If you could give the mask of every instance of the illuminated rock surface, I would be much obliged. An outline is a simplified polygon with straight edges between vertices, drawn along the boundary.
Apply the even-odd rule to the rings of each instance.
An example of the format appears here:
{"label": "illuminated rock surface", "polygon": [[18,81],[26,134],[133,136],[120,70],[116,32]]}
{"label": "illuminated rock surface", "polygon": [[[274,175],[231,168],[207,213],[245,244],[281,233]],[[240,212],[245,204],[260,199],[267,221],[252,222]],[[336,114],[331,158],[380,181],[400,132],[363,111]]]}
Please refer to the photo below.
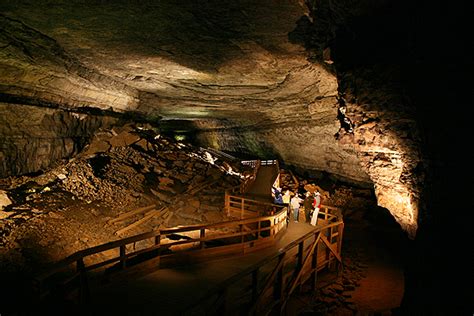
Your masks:
{"label": "illuminated rock surface", "polygon": [[[19,102],[50,104],[68,109],[88,106],[120,112],[129,111],[139,112],[150,119],[156,118],[188,120],[185,129],[197,131],[196,136],[201,144],[224,150],[254,154],[264,157],[277,156],[286,163],[305,170],[324,171],[343,179],[360,183],[374,184],[377,193],[399,183],[405,154],[403,147],[396,149],[396,162],[388,160],[382,165],[366,163],[365,154],[374,150],[392,151],[398,139],[382,136],[374,143],[369,138],[364,148],[338,142],[333,136],[339,131],[337,78],[325,63],[310,61],[303,45],[299,43],[297,25],[308,13],[308,8],[297,3],[278,4],[259,2],[227,7],[161,4],[133,8],[123,4],[95,5],[65,4],[46,8],[41,5],[10,5],[5,11],[8,17],[2,17],[3,39],[7,47],[2,50],[2,89],[5,98]],[[19,158],[15,160],[16,166],[8,160],[3,163],[3,174],[38,170],[58,158],[73,155],[72,148],[39,149],[42,145],[29,142],[27,146],[19,144],[4,146],[9,154],[25,147],[46,151],[39,162]],[[380,204],[390,209],[402,226],[413,235],[416,229],[416,204],[392,202],[395,196],[402,195],[404,200],[412,194],[411,189],[400,186],[393,194],[379,195]]]}
{"label": "illuminated rock surface", "polygon": [[[464,53],[460,30],[471,29],[461,24],[453,33],[452,26],[467,20],[456,18],[464,8],[453,5],[451,12],[438,5],[423,5],[408,1],[337,1],[325,0],[276,2],[266,1],[225,1],[219,4],[191,2],[176,4],[172,1],[148,2],[134,6],[120,2],[112,4],[17,2],[2,3],[0,66],[0,176],[36,171],[49,165],[58,159],[76,154],[93,131],[123,117],[143,119],[169,130],[179,131],[204,146],[267,158],[279,158],[287,164],[314,174],[327,173],[338,179],[373,187],[379,205],[386,207],[411,238],[421,235],[416,254],[428,262],[439,262],[434,246],[442,238],[434,238],[448,210],[465,210],[464,199],[445,198],[471,194],[463,176],[471,156],[457,152],[470,142],[463,137],[472,134],[464,111],[466,91],[473,90],[467,84],[464,64],[472,65],[472,54]],[[416,284],[431,283],[432,275],[420,273]],[[426,294],[421,304],[431,304],[430,294]],[[96,144],[98,150],[108,150],[109,144]],[[337,114],[341,105],[347,107],[343,117]],[[350,123],[340,130],[344,118]],[[93,109],[105,110],[97,114]]]}

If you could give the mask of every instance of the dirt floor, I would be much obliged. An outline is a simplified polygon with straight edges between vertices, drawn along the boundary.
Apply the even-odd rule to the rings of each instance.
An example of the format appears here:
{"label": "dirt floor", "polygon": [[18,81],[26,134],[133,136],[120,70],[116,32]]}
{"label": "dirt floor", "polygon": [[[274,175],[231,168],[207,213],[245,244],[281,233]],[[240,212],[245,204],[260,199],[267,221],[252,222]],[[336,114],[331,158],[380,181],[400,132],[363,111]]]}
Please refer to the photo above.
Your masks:
{"label": "dirt floor", "polygon": [[[2,302],[11,302],[2,306],[10,306],[2,314],[16,310],[14,306],[30,293],[24,291],[30,279],[56,262],[80,250],[121,238],[164,227],[224,221],[228,219],[223,211],[225,190],[239,185],[249,170],[235,161],[211,155],[201,149],[166,138],[149,126],[127,125],[116,129],[100,131],[80,155],[69,160],[59,162],[50,169],[33,175],[0,179],[0,189],[12,201],[0,211],[0,277],[2,284]],[[323,203],[341,207],[346,225],[343,246],[344,272],[337,282],[321,289],[314,295],[301,295],[294,300],[290,314],[370,315],[374,312],[391,315],[391,310],[399,306],[403,294],[402,249],[405,238],[399,227],[386,211],[377,207],[372,191],[316,179],[305,179],[285,169],[281,177],[282,186],[295,192],[318,189],[323,193]],[[121,221],[119,216],[142,207],[155,205],[156,215],[144,212]],[[144,218],[145,214],[150,214],[150,218],[140,225],[131,225]]]}

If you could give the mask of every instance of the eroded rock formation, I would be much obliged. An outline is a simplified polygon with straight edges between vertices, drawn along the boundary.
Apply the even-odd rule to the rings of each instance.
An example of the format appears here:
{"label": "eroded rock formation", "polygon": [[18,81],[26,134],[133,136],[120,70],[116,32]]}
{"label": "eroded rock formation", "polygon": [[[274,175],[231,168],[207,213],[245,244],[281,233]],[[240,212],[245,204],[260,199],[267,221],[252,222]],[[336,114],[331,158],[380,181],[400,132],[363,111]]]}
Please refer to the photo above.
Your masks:
{"label": "eroded rock formation", "polygon": [[[149,116],[191,121],[201,144],[224,150],[245,152],[265,157],[277,156],[286,163],[308,170],[324,171],[355,182],[374,183],[380,205],[388,208],[405,230],[414,237],[417,223],[416,187],[403,184],[404,173],[411,173],[406,160],[418,160],[417,153],[408,151],[399,141],[394,122],[400,119],[383,114],[386,109],[382,107],[367,111],[367,105],[358,101],[349,105],[348,115],[359,125],[352,140],[344,143],[333,138],[340,128],[338,118],[338,83],[327,52],[320,62],[315,59],[310,60],[301,41],[306,42],[308,34],[316,34],[311,43],[318,43],[310,52],[318,54],[335,34],[338,25],[348,17],[349,4],[334,8],[323,2],[316,3],[310,12],[305,4],[295,2],[286,4],[263,3],[233,4],[227,9],[210,5],[204,8],[188,5],[179,8],[171,4],[147,5],[134,8],[123,4],[67,5],[47,9],[46,14],[55,22],[50,24],[40,17],[45,8],[35,5],[16,5],[8,7],[6,13],[18,18],[34,28],[6,17],[2,17],[4,45],[2,62],[3,66],[3,95],[23,99],[27,98],[56,103],[69,108],[84,105],[102,108],[110,106],[115,111],[136,110]],[[368,132],[367,120],[384,120]],[[75,15],[65,12],[73,9],[80,13],[82,20],[78,22]],[[334,21],[328,18],[335,9],[339,20]],[[399,110],[399,117],[404,120],[405,112]],[[31,170],[39,169],[39,165],[31,164]],[[388,103],[383,99],[369,101]],[[116,16],[122,16],[123,21],[117,21]],[[314,18],[309,22],[308,15]]]}
{"label": "eroded rock formation", "polygon": [[[421,163],[420,140],[414,107],[406,97],[400,83],[403,77],[400,67],[390,67],[408,61],[410,16],[402,13],[417,7],[404,2],[396,6],[391,2],[314,0],[279,3],[268,1],[227,2],[223,5],[163,2],[132,5],[125,3],[67,3],[45,6],[40,3],[4,3],[2,18],[1,83],[1,98],[9,103],[51,105],[69,110],[85,106],[121,112],[133,111],[143,114],[151,121],[161,118],[169,122],[184,120],[201,144],[224,150],[246,152],[264,157],[277,156],[288,164],[308,170],[325,171],[347,180],[373,185],[380,205],[388,208],[403,228],[413,237],[418,227],[420,188],[426,167]],[[341,106],[339,97],[345,99],[346,115],[353,125],[349,131],[342,131],[337,109]],[[56,149],[62,154],[52,154],[50,159],[71,154],[71,150]],[[42,163],[32,166],[28,171],[36,170],[47,164],[44,158]],[[5,152],[4,156],[18,156],[17,152]],[[9,146],[13,151],[23,146]],[[24,172],[17,168],[8,172]]]}
{"label": "eroded rock formation", "polygon": [[0,15],[1,30],[0,35],[0,90],[3,101],[27,102],[29,104],[51,104],[64,107],[79,107],[90,106],[106,109],[111,107],[118,111],[127,110],[133,110],[137,103],[136,91],[128,86],[123,84],[92,69],[84,67],[79,60],[67,52],[53,39],[27,26],[20,21]]}
{"label": "eroded rock formation", "polygon": [[[288,35],[294,28],[296,21],[305,14],[306,6],[298,3],[279,4],[250,2],[245,5],[231,4],[225,9],[209,5],[205,9],[192,5],[178,6],[171,4],[145,5],[136,9],[141,19],[130,15],[130,7],[123,4],[86,6],[74,4],[47,9],[47,14],[56,22],[49,24],[41,18],[44,7],[33,5],[11,5],[5,12],[26,24],[5,17],[3,22],[22,31],[15,40],[25,47],[34,47],[38,37],[62,54],[42,53],[49,58],[39,59],[33,56],[34,64],[45,65],[44,60],[64,64],[65,56],[76,56],[73,63],[88,73],[98,74],[90,84],[70,88],[79,94],[105,82],[108,89],[88,94],[100,108],[112,91],[123,89],[125,97],[116,99],[120,103],[108,102],[114,111],[137,110],[150,118],[161,117],[167,120],[179,119],[188,121],[198,133],[197,138],[202,144],[224,150],[245,152],[263,157],[277,156],[287,163],[309,170],[326,171],[347,180],[368,183],[373,182],[360,167],[356,153],[351,146],[341,146],[333,137],[339,127],[337,119],[337,78],[322,65],[308,61],[305,47],[289,42]],[[44,87],[33,87],[37,99],[46,102],[55,102],[70,108],[78,105],[73,95],[58,92],[64,100],[60,102],[42,92]],[[47,64],[37,72],[46,77],[53,75],[55,69],[49,70]],[[69,8],[82,12],[82,21],[77,23],[75,14],[65,13]],[[28,94],[11,87],[3,95]],[[139,106],[134,109],[135,91],[139,91]],[[126,23],[120,23],[114,18],[118,14],[122,15]],[[6,77],[5,86],[17,79]],[[3,59],[6,65],[13,63],[11,57]],[[28,84],[20,80],[19,88]],[[25,29],[29,30],[28,36],[23,35]],[[44,33],[52,37],[45,40]]]}
{"label": "eroded rock formation", "polygon": [[[4,175],[39,170],[58,158],[73,155],[86,133],[101,126],[100,119],[82,120],[72,113],[83,107],[105,109],[119,113],[138,112],[149,120],[189,133],[202,144],[219,149],[253,154],[264,158],[277,156],[287,164],[309,170],[327,171],[347,180],[373,185],[379,205],[386,207],[411,237],[417,236],[417,250],[413,252],[422,266],[414,268],[408,282],[406,296],[423,292],[423,299],[414,295],[413,302],[432,311],[433,278],[423,267],[438,261],[438,224],[444,222],[446,212],[466,208],[464,200],[445,197],[469,196],[471,188],[455,175],[463,174],[471,156],[457,152],[468,144],[462,137],[470,134],[468,117],[464,112],[466,91],[471,88],[465,81],[464,65],[472,65],[472,53],[465,53],[462,30],[470,30],[455,13],[465,11],[462,6],[406,1],[315,0],[279,2],[259,1],[190,2],[177,4],[173,1],[146,2],[134,5],[127,2],[73,3],[11,2],[2,4],[0,36],[0,97],[2,102],[0,166]],[[25,104],[56,109],[26,109]]]}
{"label": "eroded rock formation", "polygon": [[63,110],[16,104],[0,103],[0,177],[29,173],[50,167],[52,162],[77,154],[89,140],[92,134],[100,128],[110,126],[118,120],[112,117],[82,114],[67,112]]}

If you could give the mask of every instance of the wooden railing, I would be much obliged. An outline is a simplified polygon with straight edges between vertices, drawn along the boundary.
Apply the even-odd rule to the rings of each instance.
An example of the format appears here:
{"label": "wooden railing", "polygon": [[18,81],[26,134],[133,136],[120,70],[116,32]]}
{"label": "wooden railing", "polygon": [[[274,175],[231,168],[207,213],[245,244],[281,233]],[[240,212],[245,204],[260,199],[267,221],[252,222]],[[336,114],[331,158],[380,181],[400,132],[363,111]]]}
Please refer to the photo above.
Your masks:
{"label": "wooden railing", "polygon": [[240,186],[240,192],[241,194],[245,193],[254,182],[256,179],[257,174],[260,167],[260,160],[257,160],[253,162],[255,163],[249,164],[249,165],[253,167],[253,170],[251,175],[245,179],[243,183]]}
{"label": "wooden railing", "polygon": [[277,165],[275,166],[279,167],[278,160],[260,160],[260,165],[262,166]]}
{"label": "wooden railing", "polygon": [[[90,271],[109,273],[115,270],[123,270],[146,260],[153,260],[154,268],[159,268],[167,259],[169,263],[177,263],[173,255],[184,251],[193,253],[196,258],[200,256],[221,255],[237,253],[247,253],[273,244],[278,233],[285,229],[287,215],[286,208],[281,207],[276,213],[261,216],[212,224],[170,228],[153,231],[103,244],[74,253],[58,263],[50,270],[35,278],[35,283],[39,299],[45,298],[52,290],[60,288],[65,292],[79,289],[79,299],[83,299],[88,292],[88,275]],[[55,282],[55,278],[61,281]],[[227,233],[222,233],[223,229]]]}
{"label": "wooden railing", "polygon": [[200,151],[207,151],[210,153],[215,154],[213,155],[224,157],[229,160],[234,161],[238,160],[239,159],[235,157],[222,151],[215,149],[207,147],[207,148],[200,147]]}
{"label": "wooden railing", "polygon": [[247,166],[251,166],[249,167],[255,168],[257,163],[260,160],[243,160],[242,162],[241,160],[241,164]]}
{"label": "wooden railing", "polygon": [[325,270],[332,270],[338,274],[342,265],[341,249],[344,225],[342,219],[327,211],[337,209],[326,206],[321,209],[319,221],[322,226],[318,226],[312,231],[294,241],[274,254],[265,258],[253,265],[223,282],[200,297],[192,304],[180,312],[183,315],[269,315],[272,311],[276,314],[284,314],[288,300],[295,291],[301,290],[304,285],[309,286],[312,291],[316,288],[318,272]]}
{"label": "wooden railing", "polygon": [[257,174],[260,167],[261,166],[265,166],[276,165],[276,169],[279,170],[279,165],[278,160],[250,160],[246,161],[241,161],[241,164],[245,165],[250,166],[253,168],[252,174],[247,178],[245,180],[241,185],[240,188],[240,193],[243,194],[247,192],[249,188],[254,182],[256,179]]}
{"label": "wooden railing", "polygon": [[242,196],[232,195],[229,191],[225,191],[225,208],[226,215],[232,218],[240,219],[249,218],[257,216],[268,215],[268,214],[280,212],[286,206],[263,202],[251,199]]}

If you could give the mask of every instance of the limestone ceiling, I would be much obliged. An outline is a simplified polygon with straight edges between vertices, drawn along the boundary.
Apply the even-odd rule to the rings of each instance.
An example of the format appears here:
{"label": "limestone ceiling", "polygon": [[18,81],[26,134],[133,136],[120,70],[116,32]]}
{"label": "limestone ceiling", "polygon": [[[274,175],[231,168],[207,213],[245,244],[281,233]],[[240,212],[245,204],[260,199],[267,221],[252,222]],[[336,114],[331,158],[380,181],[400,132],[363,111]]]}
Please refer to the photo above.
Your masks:
{"label": "limestone ceiling", "polygon": [[43,4],[36,2],[5,3],[1,12],[8,17],[16,19],[56,40],[61,47],[87,68],[138,89],[127,102],[113,107],[119,109],[128,109],[157,114],[167,117],[191,118],[241,116],[242,112],[259,111],[277,107],[286,108],[303,103],[308,104],[318,98],[336,95],[335,77],[317,65],[308,62],[304,47],[289,41],[288,34],[295,29],[297,20],[305,15],[305,6],[295,1],[278,2],[266,1],[224,1],[218,3],[189,1],[185,3],[173,1],[151,1],[146,4],[134,5],[111,2],[104,4],[93,4],[65,2],[60,4]]}

